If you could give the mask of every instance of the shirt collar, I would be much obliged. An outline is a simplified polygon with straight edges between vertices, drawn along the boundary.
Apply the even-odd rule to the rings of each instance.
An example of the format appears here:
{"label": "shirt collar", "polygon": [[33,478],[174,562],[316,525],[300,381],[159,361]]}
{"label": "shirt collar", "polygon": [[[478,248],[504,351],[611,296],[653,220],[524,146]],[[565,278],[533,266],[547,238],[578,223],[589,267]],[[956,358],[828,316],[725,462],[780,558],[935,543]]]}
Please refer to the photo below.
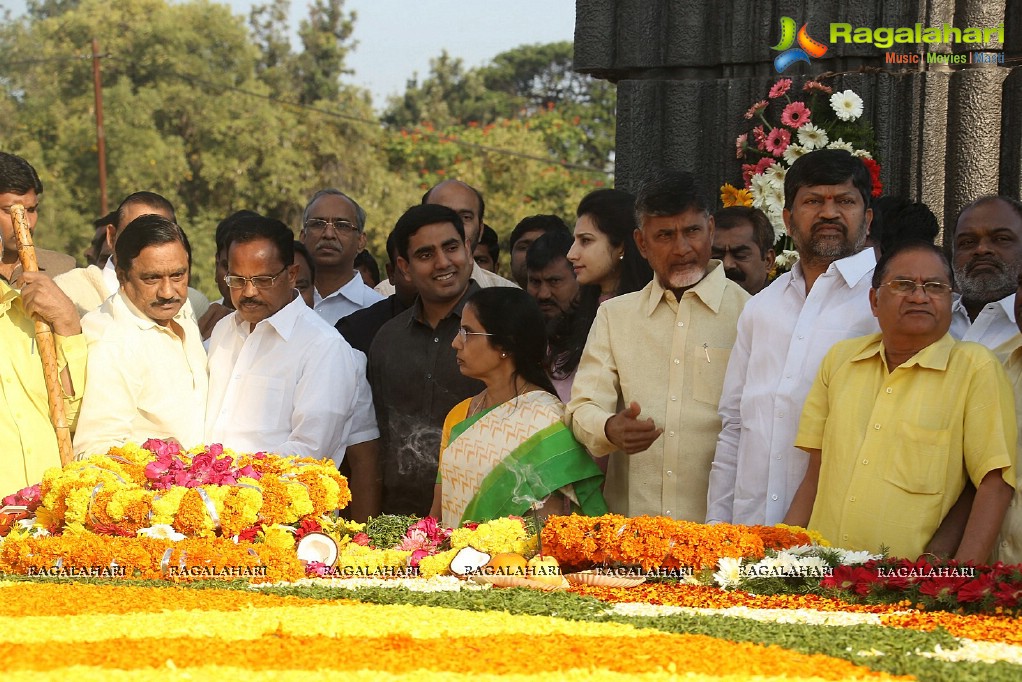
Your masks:
{"label": "shirt collar", "polygon": [[[271,326],[284,341],[288,341],[304,309],[310,310],[302,297],[296,295],[293,300],[268,318],[258,322],[254,331],[265,325]],[[247,335],[244,326],[249,324],[236,312],[232,313],[235,323],[243,335]]]}
{"label": "shirt collar", "polygon": [[[871,274],[876,265],[876,258],[875,251],[870,247],[866,247],[857,253],[833,262],[829,266],[827,272],[834,270],[842,277],[848,288],[854,288],[866,275]],[[805,281],[801,261],[796,261],[791,270],[792,275],[791,284],[798,284],[805,292]]]}
{"label": "shirt collar", "polygon": [[[682,298],[690,294],[698,298],[716,314],[719,310],[724,294],[727,281],[720,261],[711,259],[708,265],[706,274],[699,282],[682,293]],[[669,290],[663,288],[655,274],[651,283],[651,290],[646,312],[647,316],[651,316],[660,302],[664,301]]]}
{"label": "shirt collar", "polygon": [[[444,319],[453,316],[460,318],[463,310],[470,296],[482,288],[474,280],[470,280],[465,292],[459,301]],[[414,311],[407,324],[410,326],[414,321],[424,325],[421,299],[417,296],[412,307]]]}
{"label": "shirt collar", "polygon": [[340,296],[358,305],[363,305],[366,286],[359,270],[355,270],[354,277],[341,287],[325,297],[321,296],[315,286],[313,286],[313,299],[314,307],[319,305],[319,302]]}
{"label": "shirt collar", "polygon": [[6,314],[6,313],[10,308],[14,300],[18,299],[19,292],[10,286],[7,282],[0,278],[0,313]]}
{"label": "shirt collar", "polygon": [[[947,369],[950,353],[957,341],[947,332],[943,337],[922,349],[899,367],[906,367],[916,365],[928,369],[943,371]],[[852,362],[858,361],[878,356],[886,363],[881,332],[877,333],[861,351],[851,358]]]}
{"label": "shirt collar", "polygon": [[112,258],[108,259],[102,270],[103,280],[107,287],[109,294],[119,291],[120,285],[116,272],[116,267],[113,262]]}

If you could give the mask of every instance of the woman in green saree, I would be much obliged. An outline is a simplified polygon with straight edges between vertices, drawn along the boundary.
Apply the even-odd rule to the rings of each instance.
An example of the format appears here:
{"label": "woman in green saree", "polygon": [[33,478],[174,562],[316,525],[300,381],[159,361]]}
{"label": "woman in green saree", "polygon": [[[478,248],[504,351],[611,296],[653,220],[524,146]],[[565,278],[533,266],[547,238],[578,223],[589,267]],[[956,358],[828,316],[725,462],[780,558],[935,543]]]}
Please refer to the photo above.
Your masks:
{"label": "woman in green saree", "polygon": [[547,342],[543,317],[535,301],[524,291],[512,288],[486,288],[475,293],[463,308],[461,328],[453,343],[461,373],[485,382],[485,391],[453,407],[445,421],[441,445],[440,466],[431,515],[440,518],[445,526],[456,527],[467,521],[479,522],[510,515],[522,515],[534,508],[540,515],[578,513],[600,516],[608,511],[601,490],[603,474],[562,421],[564,409],[544,369]]}

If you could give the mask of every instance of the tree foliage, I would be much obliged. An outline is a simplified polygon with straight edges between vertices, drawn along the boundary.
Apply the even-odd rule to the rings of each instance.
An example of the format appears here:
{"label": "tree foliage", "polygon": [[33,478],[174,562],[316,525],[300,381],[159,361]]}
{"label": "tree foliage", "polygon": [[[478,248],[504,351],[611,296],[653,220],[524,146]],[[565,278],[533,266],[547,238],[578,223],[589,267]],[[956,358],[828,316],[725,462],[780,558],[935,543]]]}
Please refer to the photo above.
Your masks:
{"label": "tree foliage", "polygon": [[29,15],[0,27],[0,148],[29,158],[45,183],[37,243],[79,256],[93,235],[91,220],[99,214],[97,155],[90,49],[93,36],[100,40],[109,197],[112,207],[129,193],[144,189],[160,193],[172,201],[194,247],[194,285],[212,294],[212,239],[217,221],[242,207],[281,219],[297,231],[306,199],[319,188],[336,186],[359,200],[369,215],[368,230],[373,253],[383,258],[385,239],[398,216],[429,186],[446,177],[457,177],[478,187],[487,197],[487,219],[504,237],[521,217],[545,211],[570,217],[581,195],[608,176],[569,167],[599,159],[602,168],[613,140],[613,92],[564,70],[565,47],[531,46],[499,56],[489,68],[467,70],[444,53],[435,63],[439,78],[410,87],[408,97],[431,123],[414,122],[405,127],[383,126],[373,112],[369,93],[344,83],[356,16],[344,11],[344,0],[316,0],[300,25],[298,49],[288,39],[289,0],[270,0],[242,18],[225,6],[197,0],[31,0]]}

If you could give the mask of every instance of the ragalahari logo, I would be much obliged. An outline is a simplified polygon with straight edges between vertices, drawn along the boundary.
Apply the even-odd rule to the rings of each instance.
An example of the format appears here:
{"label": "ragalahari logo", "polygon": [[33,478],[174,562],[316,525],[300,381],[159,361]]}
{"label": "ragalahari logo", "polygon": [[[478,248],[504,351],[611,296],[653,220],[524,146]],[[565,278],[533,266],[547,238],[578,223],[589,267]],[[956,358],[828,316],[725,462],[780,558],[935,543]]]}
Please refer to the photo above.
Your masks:
{"label": "ragalahari logo", "polygon": [[[780,19],[781,31],[781,40],[770,49],[782,52],[774,59],[774,67],[777,72],[782,73],[793,64],[800,61],[811,63],[811,58],[822,58],[828,50],[827,46],[811,38],[807,31],[807,24],[803,24],[796,32],[797,25],[794,19],[783,15]],[[798,46],[793,48],[797,40]]]}

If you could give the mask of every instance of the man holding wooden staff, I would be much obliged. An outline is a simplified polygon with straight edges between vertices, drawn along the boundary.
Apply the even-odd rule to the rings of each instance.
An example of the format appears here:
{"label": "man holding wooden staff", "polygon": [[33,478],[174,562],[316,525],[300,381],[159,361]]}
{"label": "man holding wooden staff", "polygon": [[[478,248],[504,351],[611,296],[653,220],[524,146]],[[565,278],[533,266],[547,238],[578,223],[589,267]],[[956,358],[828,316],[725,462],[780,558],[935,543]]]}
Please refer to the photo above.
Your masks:
{"label": "man holding wooden staff", "polygon": [[42,185],[35,171],[27,161],[15,155],[0,152],[0,279],[0,495],[5,495],[40,481],[45,470],[61,464],[55,432],[50,420],[43,366],[36,338],[35,321],[39,319],[49,323],[54,333],[59,374],[67,423],[73,424],[78,411],[85,373],[87,347],[74,306],[47,275],[39,272],[23,272],[11,281],[19,260],[12,206],[23,205],[30,230],[34,228]]}

